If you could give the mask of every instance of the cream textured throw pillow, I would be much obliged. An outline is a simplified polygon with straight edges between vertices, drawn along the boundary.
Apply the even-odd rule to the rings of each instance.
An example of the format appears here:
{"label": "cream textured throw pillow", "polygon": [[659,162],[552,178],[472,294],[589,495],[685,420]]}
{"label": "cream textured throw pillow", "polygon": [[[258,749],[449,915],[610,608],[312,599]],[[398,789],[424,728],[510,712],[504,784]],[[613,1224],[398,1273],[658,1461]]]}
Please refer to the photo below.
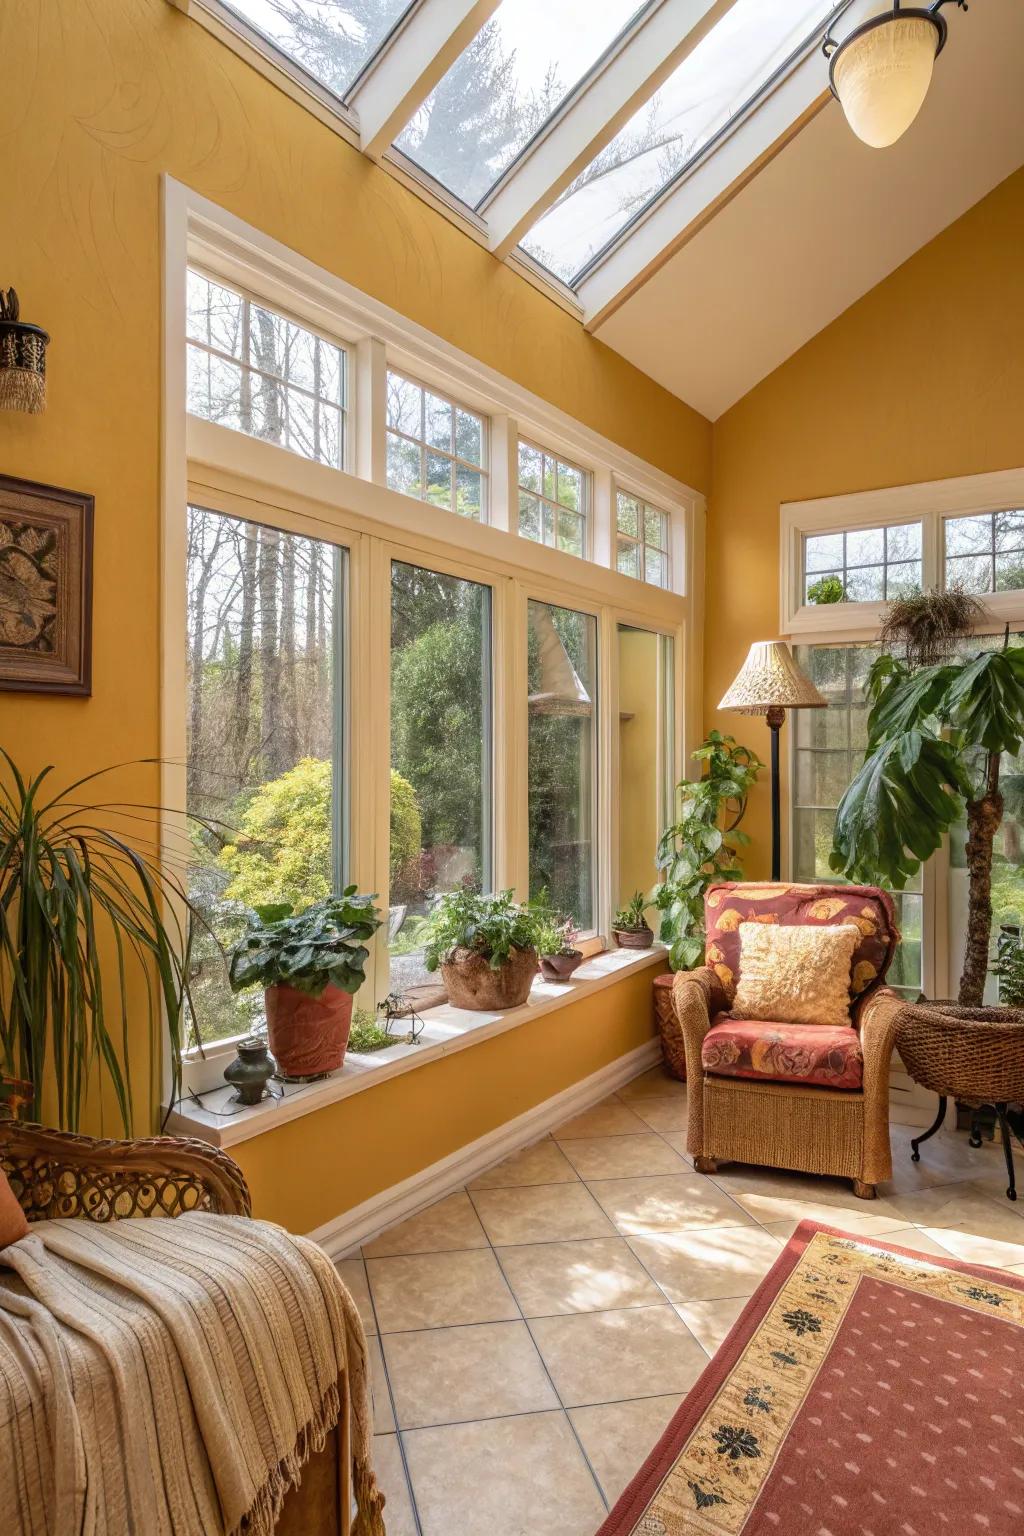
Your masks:
{"label": "cream textured throw pillow", "polygon": [[852,957],[861,935],[851,923],[832,926],[792,926],[745,922],[739,925],[741,948],[738,985],[731,1013],[734,1017],[784,1023],[829,1026],[850,1025],[850,993]]}

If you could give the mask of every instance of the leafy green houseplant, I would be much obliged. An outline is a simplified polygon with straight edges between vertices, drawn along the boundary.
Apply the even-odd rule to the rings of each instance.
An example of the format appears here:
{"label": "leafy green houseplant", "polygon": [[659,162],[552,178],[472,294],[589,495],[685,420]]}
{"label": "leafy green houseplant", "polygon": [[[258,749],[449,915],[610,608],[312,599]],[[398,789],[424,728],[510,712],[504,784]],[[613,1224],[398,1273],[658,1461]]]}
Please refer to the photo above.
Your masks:
{"label": "leafy green houseplant", "polygon": [[965,816],[967,825],[968,918],[965,953],[958,1000],[963,1006],[981,1006],[988,967],[992,911],[993,844],[1003,818],[1004,804],[1000,783],[1001,754],[1017,755],[1024,739],[1024,648],[1007,644],[1000,649],[936,661],[911,649],[911,662],[886,652],[873,663],[866,685],[870,703],[866,759],[838,805],[830,864],[835,871],[853,880],[883,881],[899,891],[935,851],[953,826]]}
{"label": "leafy green houseplant", "polygon": [[545,903],[532,903],[539,914],[540,919],[535,940],[542,974],[548,981],[566,981],[583,962],[584,956],[575,944],[580,932],[570,915],[549,909]]}
{"label": "leafy green houseplant", "polygon": [[371,895],[359,895],[353,885],[337,896],[328,897],[297,913],[288,902],[254,908],[246,932],[229,954],[229,983],[234,993],[256,985],[265,989],[269,1044],[281,1077],[302,1080],[336,1070],[343,1062],[351,1027],[353,998],[365,979],[366,945],[383,921]]}
{"label": "leafy green houseplant", "polygon": [[[3,775],[0,781],[0,1065],[34,1087],[29,1113],[39,1119],[44,1112],[44,1086],[52,1081],[57,1127],[77,1131],[90,1082],[98,1073],[112,1088],[126,1136],[133,1131],[129,1020],[140,1012],[134,1000],[141,988],[151,1059],[160,1059],[165,1021],[170,1043],[173,1098],[179,1089],[190,948],[190,909],[182,883],[169,865],[161,865],[136,836],[140,821],[159,816],[159,810],[117,803],[91,805],[80,797],[108,770],[85,775],[58,794],[49,794],[50,767],[26,778],[2,748]],[[131,836],[116,829],[124,822],[132,828]]]}
{"label": "leafy green houseplant", "polygon": [[525,1002],[538,967],[537,941],[543,930],[544,916],[538,909],[517,902],[511,890],[490,895],[463,887],[440,897],[431,913],[426,935],[425,964],[429,972],[440,968],[450,1001],[457,1006],[475,1010],[507,1009]]}
{"label": "leafy green houseplant", "polygon": [[661,913],[660,940],[668,946],[672,970],[690,969],[702,961],[704,950],[704,896],[711,883],[742,879],[739,851],[750,839],[738,828],[746,809],[748,794],[764,764],[753,752],[737,744],[734,738],[712,730],[692,758],[705,766],[700,778],[681,781],[677,787],[679,819],[662,834],[655,859],[664,880],[652,890],[650,901]]}
{"label": "leafy green houseplant", "polygon": [[997,958],[991,969],[999,981],[999,997],[1001,1003],[1015,1007],[1024,1007],[1024,943],[1019,928],[1004,927],[999,935],[997,943]]}
{"label": "leafy green houseplant", "polygon": [[637,890],[627,903],[616,911],[612,923],[613,933],[620,948],[646,949],[652,946],[654,938],[653,931],[646,921],[645,912],[649,904],[643,893]]}

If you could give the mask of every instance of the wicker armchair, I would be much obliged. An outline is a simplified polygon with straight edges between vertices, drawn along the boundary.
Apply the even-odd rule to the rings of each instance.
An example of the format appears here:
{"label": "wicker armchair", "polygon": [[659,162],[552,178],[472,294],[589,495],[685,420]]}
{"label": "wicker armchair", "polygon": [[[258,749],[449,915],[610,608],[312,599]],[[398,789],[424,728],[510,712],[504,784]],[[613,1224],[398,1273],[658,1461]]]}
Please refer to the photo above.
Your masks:
{"label": "wicker armchair", "polygon": [[[706,966],[676,975],[673,994],[677,1034],[664,1041],[668,1062],[683,1049],[689,1088],[688,1147],[699,1172],[714,1173],[720,1161],[735,1161],[849,1178],[858,1197],[874,1198],[876,1184],[891,1176],[889,1133],[889,1067],[902,1000],[882,983],[899,938],[890,897],[876,888],[773,884],[761,886],[726,884],[711,887],[706,896]],[[824,1042],[817,1062],[812,1061],[818,1035],[837,1032],[750,1022],[743,1026],[756,1047],[737,1062],[721,1049],[715,1028],[727,1024],[739,966],[739,922],[749,920],[785,924],[853,922],[862,933],[852,963],[851,1006],[854,1028],[836,1050]],[[778,1043],[787,1030],[796,1043]],[[829,1087],[830,1076],[841,1086]]]}

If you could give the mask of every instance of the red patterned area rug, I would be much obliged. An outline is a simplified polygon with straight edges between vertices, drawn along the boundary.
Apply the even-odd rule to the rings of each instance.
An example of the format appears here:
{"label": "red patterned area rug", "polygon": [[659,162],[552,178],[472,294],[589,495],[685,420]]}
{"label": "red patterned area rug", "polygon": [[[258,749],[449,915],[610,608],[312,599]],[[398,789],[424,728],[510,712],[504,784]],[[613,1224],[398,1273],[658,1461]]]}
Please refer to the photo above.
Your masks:
{"label": "red patterned area rug", "polygon": [[1024,1531],[1024,1278],[927,1256],[804,1221],[600,1530],[597,1536],[939,1536],[1021,1536]]}

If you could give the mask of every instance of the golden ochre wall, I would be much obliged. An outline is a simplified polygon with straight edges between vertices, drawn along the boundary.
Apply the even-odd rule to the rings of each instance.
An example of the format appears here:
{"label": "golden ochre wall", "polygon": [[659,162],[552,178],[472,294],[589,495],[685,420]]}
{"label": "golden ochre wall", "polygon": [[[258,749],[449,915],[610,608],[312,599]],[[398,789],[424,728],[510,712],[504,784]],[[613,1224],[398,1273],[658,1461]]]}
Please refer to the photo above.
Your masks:
{"label": "golden ochre wall", "polygon": [[[827,327],[714,424],[712,491],[708,514],[705,661],[705,723],[731,732],[767,759],[769,734],[761,721],[717,712],[716,707],[753,640],[775,638],[779,628],[778,584],[764,575],[779,570],[779,503],[1004,469],[1024,464],[1024,172],[1020,170]],[[770,868],[768,783],[755,791],[746,825],[757,841],[747,861],[748,874],[762,879]]]}
{"label": "golden ochre wall", "polygon": [[[702,491],[709,483],[710,425],[583,330],[575,321],[163,0],[4,0],[0,7],[0,56],[5,62],[0,112],[0,280],[19,289],[25,317],[51,331],[49,405],[44,416],[0,416],[0,472],[88,491],[96,496],[93,697],[82,701],[0,694],[0,739],[25,770],[55,763],[58,777],[159,755],[160,175],[165,172],[477,357],[619,443]],[[433,1092],[415,1074],[395,1090],[402,1114],[392,1114],[385,1088],[366,1096],[396,1132],[435,1118],[437,1072]],[[509,1082],[529,1080],[535,1101],[564,1086],[565,1069],[515,1035],[509,1039]],[[472,1049],[457,1061],[465,1091],[492,1124],[505,1117],[505,1096],[486,1086],[482,1053]],[[359,1161],[355,1143],[331,1158],[323,1139],[317,1165],[336,1185],[316,1219],[338,1213]],[[159,795],[156,769],[135,767],[119,774],[109,794],[151,802]],[[606,1006],[581,1073],[619,1053],[621,1031]],[[144,1127],[153,1067],[137,1039],[135,1082]],[[271,1185],[295,1186],[272,1157],[252,1151],[247,1159]],[[346,1107],[325,1122],[333,1128],[363,1112]]]}

